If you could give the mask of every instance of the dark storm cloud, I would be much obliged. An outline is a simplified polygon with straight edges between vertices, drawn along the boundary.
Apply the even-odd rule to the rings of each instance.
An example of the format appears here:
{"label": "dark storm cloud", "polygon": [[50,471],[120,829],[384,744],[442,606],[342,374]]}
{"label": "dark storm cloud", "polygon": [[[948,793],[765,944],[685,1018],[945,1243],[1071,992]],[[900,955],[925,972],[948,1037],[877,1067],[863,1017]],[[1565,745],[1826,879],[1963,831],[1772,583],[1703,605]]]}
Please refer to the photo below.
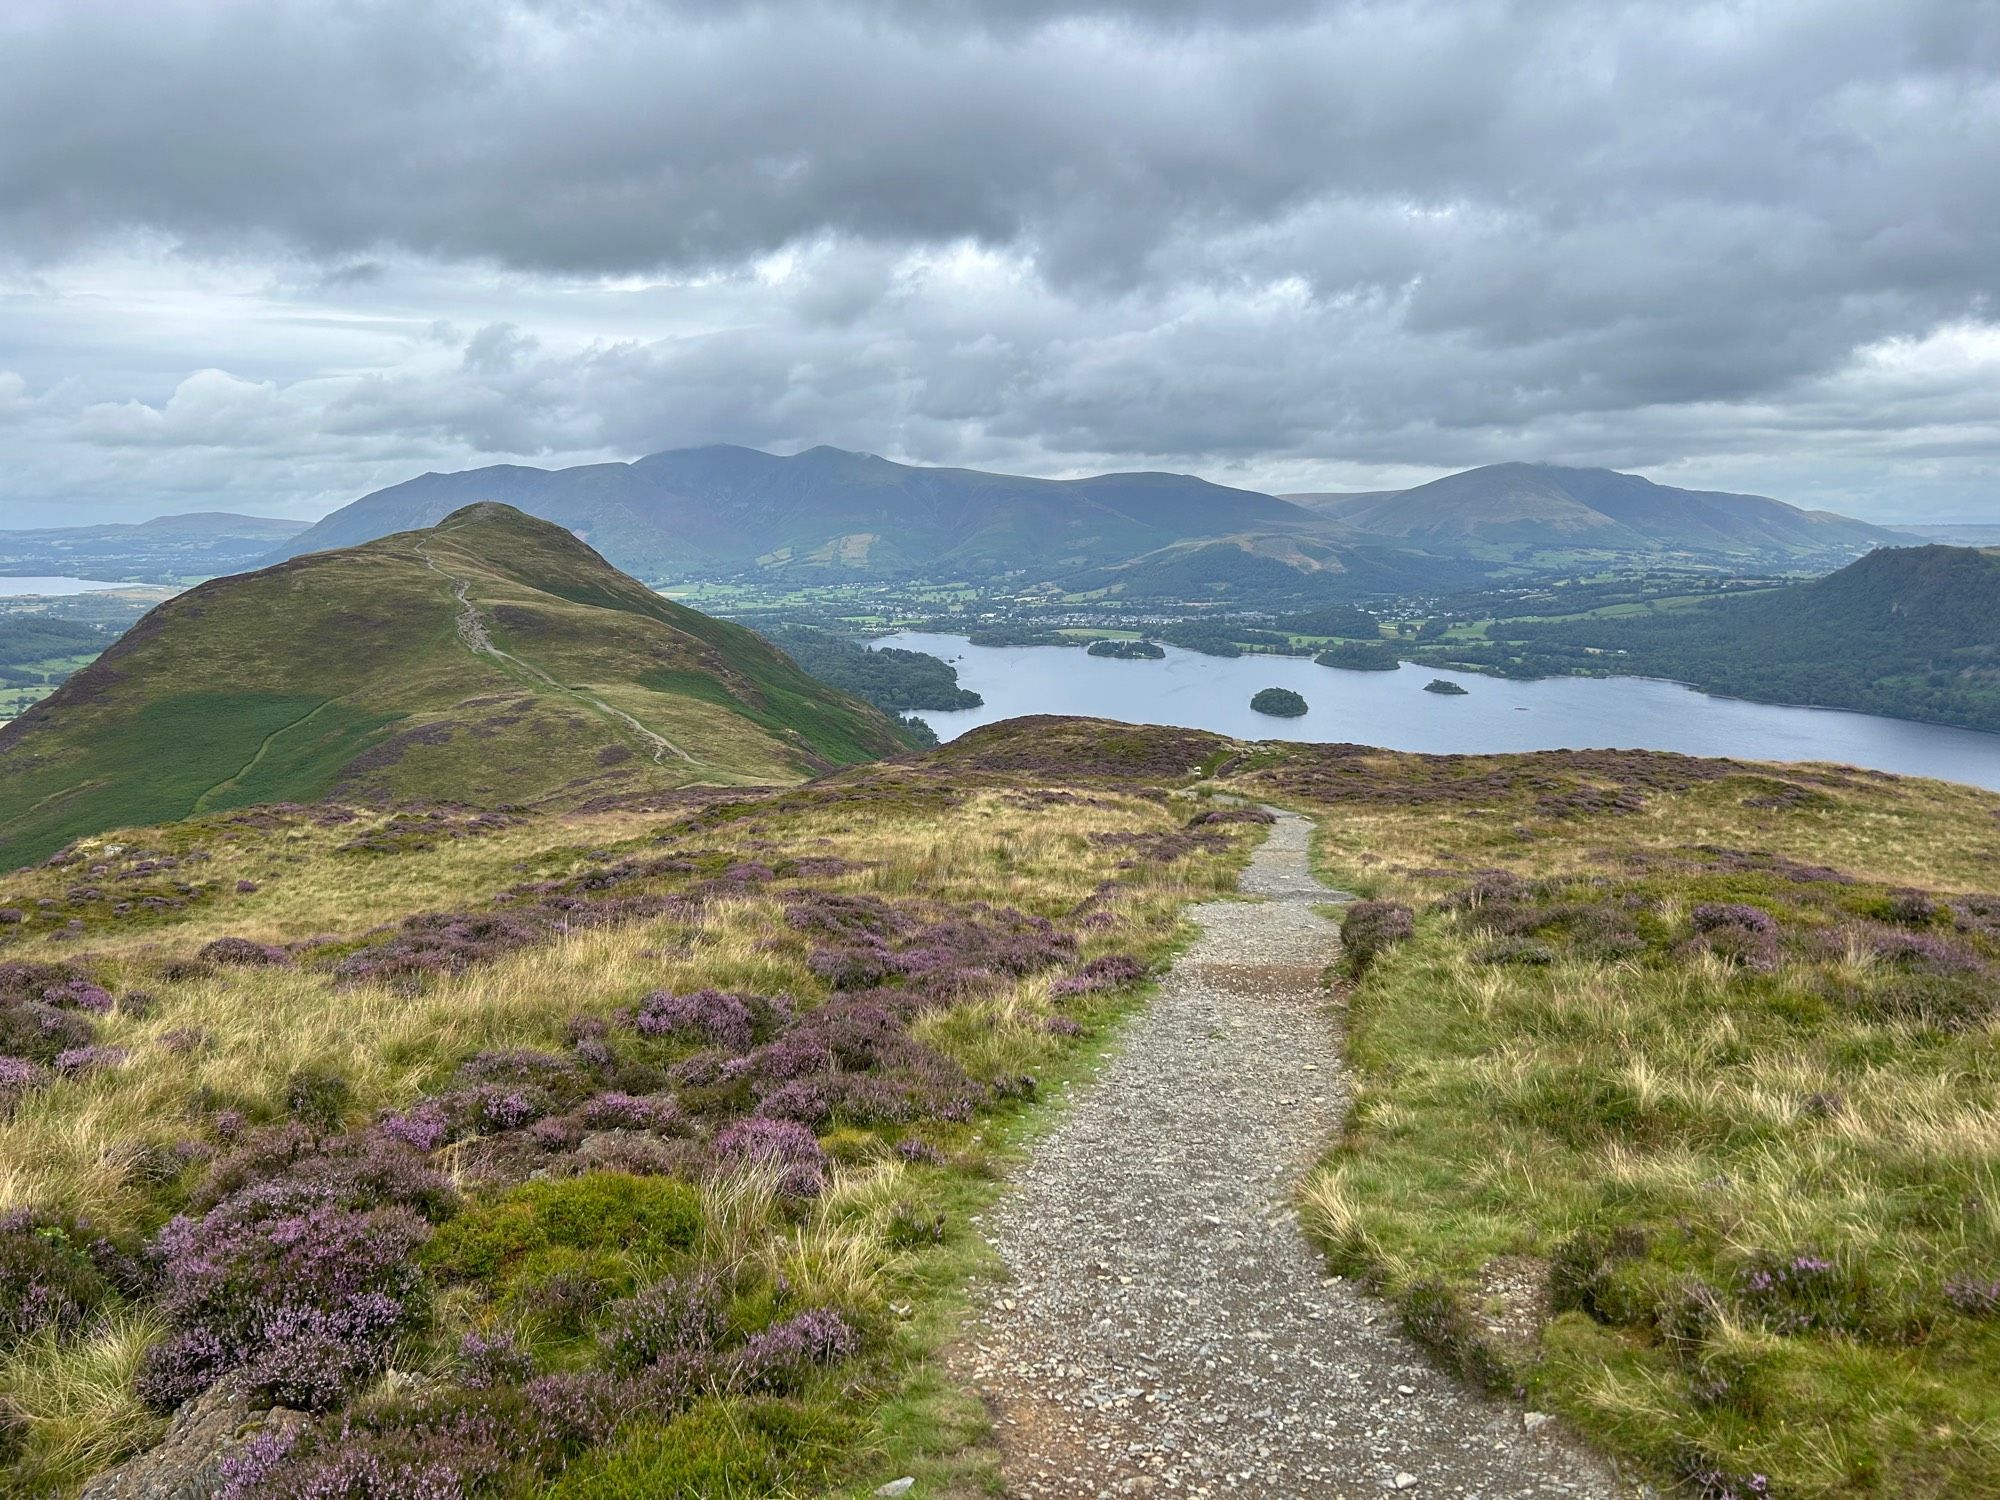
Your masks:
{"label": "dark storm cloud", "polygon": [[[265,4],[17,4],[0,21],[0,255],[31,274],[136,237],[177,258],[269,259],[286,283],[415,314],[411,268],[474,266],[532,288],[632,277],[706,288],[708,327],[573,348],[503,309],[451,365],[377,372],[335,389],[248,380],[264,397],[206,380],[181,403],[201,432],[393,434],[481,453],[624,451],[680,440],[837,441],[942,459],[1443,465],[1541,454],[1634,463],[1766,450],[1817,421],[1870,431],[1887,399],[1910,446],[1994,469],[1990,363],[1925,392],[1869,364],[1884,343],[1992,327],[2000,229],[2000,7],[1988,0],[1815,0],[1811,3],[1311,3],[1307,0],[838,0]],[[179,383],[98,409],[94,441],[164,441],[176,433]],[[968,277],[948,269],[969,244],[985,257]],[[432,316],[462,316],[440,289]]]}

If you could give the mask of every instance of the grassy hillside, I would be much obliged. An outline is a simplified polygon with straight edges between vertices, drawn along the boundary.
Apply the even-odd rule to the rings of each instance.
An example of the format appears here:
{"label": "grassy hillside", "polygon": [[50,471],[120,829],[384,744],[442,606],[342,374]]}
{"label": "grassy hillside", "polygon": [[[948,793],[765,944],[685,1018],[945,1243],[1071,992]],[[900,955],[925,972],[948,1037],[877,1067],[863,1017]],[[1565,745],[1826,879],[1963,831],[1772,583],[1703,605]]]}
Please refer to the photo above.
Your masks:
{"label": "grassy hillside", "polygon": [[[1120,731],[1120,747],[1030,787],[958,758],[861,768],[801,788],[666,792],[653,807],[510,816],[394,813],[348,804],[211,813],[0,880],[0,965],[0,1051],[21,1056],[0,1078],[0,1490],[50,1495],[166,1435],[168,1413],[191,1407],[211,1425],[149,1464],[201,1463],[237,1442],[234,1497],[419,1494],[672,1500],[868,1491],[909,1473],[930,1493],[974,1493],[990,1482],[977,1409],[939,1374],[955,1289],[982,1252],[973,1222],[1037,1094],[1070,1078],[1175,939],[1179,906],[1228,885],[1251,827],[1163,799],[1144,732]],[[261,1416],[272,1400],[310,1417]]]}
{"label": "grassy hillside", "polygon": [[1993,1497],[2000,1483],[2000,1084],[2000,797],[1833,767],[1776,767],[1627,752],[1424,758],[1349,747],[1272,747],[1252,751],[1224,771],[1238,790],[1278,798],[1322,817],[1316,852],[1329,880],[1370,898],[1348,913],[1347,1034],[1357,1088],[1350,1124],[1306,1194],[1309,1217],[1340,1268],[1394,1300],[1408,1329],[1471,1378],[1568,1416],[1600,1443],[1695,1496]]}
{"label": "grassy hillside", "polygon": [[1210,794],[1272,799],[1312,813],[1327,875],[1368,899],[1348,912],[1340,1002],[1356,1104],[1304,1200],[1335,1265],[1390,1298],[1409,1330],[1467,1376],[1560,1414],[1681,1496],[1990,1497],[2000,1493],[2000,1050],[2000,797],[1832,766],[1775,766],[1631,752],[1419,757],[1344,745],[1243,744],[1195,731],[1043,718],[986,727],[923,757],[842,770],[798,787],[674,788],[557,811],[392,810],[347,800],[218,811],[104,838],[0,881],[0,1489],[51,1496],[168,1436],[151,1473],[232,1453],[230,1500],[391,1492],[503,1497],[864,1495],[904,1474],[926,1494],[981,1494],[995,1485],[980,1407],[945,1371],[963,1284],[985,1254],[975,1217],[1044,1114],[1034,1103],[1077,1076],[1177,941],[1182,904],[1228,888],[1260,815]]}
{"label": "grassy hillside", "polygon": [[2000,731],[2000,551],[1932,546],[1880,550],[1823,579],[1738,598],[1712,599],[1687,608],[1572,620],[1496,622],[1487,633],[1494,639],[1518,644],[1531,660],[1557,671],[1568,665],[1673,677],[1703,688],[1758,700],[1830,706]]}
{"label": "grassy hillside", "polygon": [[905,747],[880,712],[815,682],[755,634],[666,601],[622,574],[561,529],[497,505],[457,511],[436,527],[212,582],[157,607],[101,658],[0,733],[0,868],[41,856],[81,834],[260,802],[312,800],[331,793],[376,800],[422,798],[483,805],[569,803],[651,787],[789,780]]}

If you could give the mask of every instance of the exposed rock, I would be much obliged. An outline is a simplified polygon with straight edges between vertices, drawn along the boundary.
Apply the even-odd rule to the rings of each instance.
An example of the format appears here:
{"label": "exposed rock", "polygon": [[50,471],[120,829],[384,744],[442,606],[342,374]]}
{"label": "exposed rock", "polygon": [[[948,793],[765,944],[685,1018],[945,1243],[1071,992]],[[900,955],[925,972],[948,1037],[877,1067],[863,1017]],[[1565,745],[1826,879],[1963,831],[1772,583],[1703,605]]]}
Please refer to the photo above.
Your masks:
{"label": "exposed rock", "polygon": [[81,1492],[80,1500],[212,1500],[221,1487],[221,1459],[255,1435],[297,1426],[307,1420],[306,1414],[284,1408],[253,1409],[237,1381],[226,1378],[200,1397],[179,1409],[160,1444],[91,1480]]}

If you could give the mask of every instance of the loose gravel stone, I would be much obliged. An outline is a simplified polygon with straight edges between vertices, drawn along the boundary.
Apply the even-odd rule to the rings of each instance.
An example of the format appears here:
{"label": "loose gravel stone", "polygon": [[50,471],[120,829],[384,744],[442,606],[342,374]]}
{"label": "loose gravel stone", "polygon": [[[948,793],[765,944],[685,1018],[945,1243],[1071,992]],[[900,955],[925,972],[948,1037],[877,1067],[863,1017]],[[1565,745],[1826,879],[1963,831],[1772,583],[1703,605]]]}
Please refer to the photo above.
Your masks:
{"label": "loose gravel stone", "polygon": [[1348,1099],[1336,1022],[1321,978],[1338,950],[1336,929],[1312,907],[1337,899],[1309,873],[1306,820],[1282,813],[1240,882],[1255,902],[1208,902],[1192,910],[1203,931],[1105,1065],[1034,1154],[986,1227],[1009,1275],[979,1311],[956,1358],[995,1412],[1007,1492],[1014,1497],[1256,1494],[1293,1497],[1355,1497],[1399,1489],[1470,1499],[1621,1494],[1610,1469],[1544,1430],[1528,1435],[1518,1410],[1479,1398],[1428,1365],[1383,1306],[1328,1272],[1300,1229],[1291,1199],[1298,1180],[1337,1131]]}

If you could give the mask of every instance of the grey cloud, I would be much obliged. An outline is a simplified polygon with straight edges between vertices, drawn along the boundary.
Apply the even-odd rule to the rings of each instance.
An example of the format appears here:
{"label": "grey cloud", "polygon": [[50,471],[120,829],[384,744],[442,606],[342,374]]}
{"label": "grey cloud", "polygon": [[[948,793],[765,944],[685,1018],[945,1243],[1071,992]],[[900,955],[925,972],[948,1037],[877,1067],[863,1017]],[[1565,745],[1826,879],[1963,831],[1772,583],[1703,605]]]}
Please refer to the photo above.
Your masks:
{"label": "grey cloud", "polygon": [[244,454],[273,477],[290,451],[295,503],[388,465],[630,453],[679,441],[836,442],[923,458],[1075,469],[1106,463],[1204,464],[1233,475],[1366,474],[1524,456],[1744,469],[1842,496],[1904,462],[1931,495],[1990,494],[2000,443],[1996,360],[1982,352],[1927,383],[1878,367],[1884,341],[1987,337],[2000,265],[2000,10],[1988,0],[1821,0],[1692,7],[1663,0],[1436,0],[1343,4],[1290,0],[852,0],[312,3],[172,0],[127,9],[42,2],[0,16],[0,252],[27,288],[114,245],[163,243],[162,260],[267,260],[302,352],[199,347],[171,367],[159,318],[144,349],[53,407],[45,394],[82,364],[80,337],[116,338],[74,298],[18,340],[0,332],[0,366],[28,376],[0,417],[40,434],[36,473],[86,475],[137,449]]}

